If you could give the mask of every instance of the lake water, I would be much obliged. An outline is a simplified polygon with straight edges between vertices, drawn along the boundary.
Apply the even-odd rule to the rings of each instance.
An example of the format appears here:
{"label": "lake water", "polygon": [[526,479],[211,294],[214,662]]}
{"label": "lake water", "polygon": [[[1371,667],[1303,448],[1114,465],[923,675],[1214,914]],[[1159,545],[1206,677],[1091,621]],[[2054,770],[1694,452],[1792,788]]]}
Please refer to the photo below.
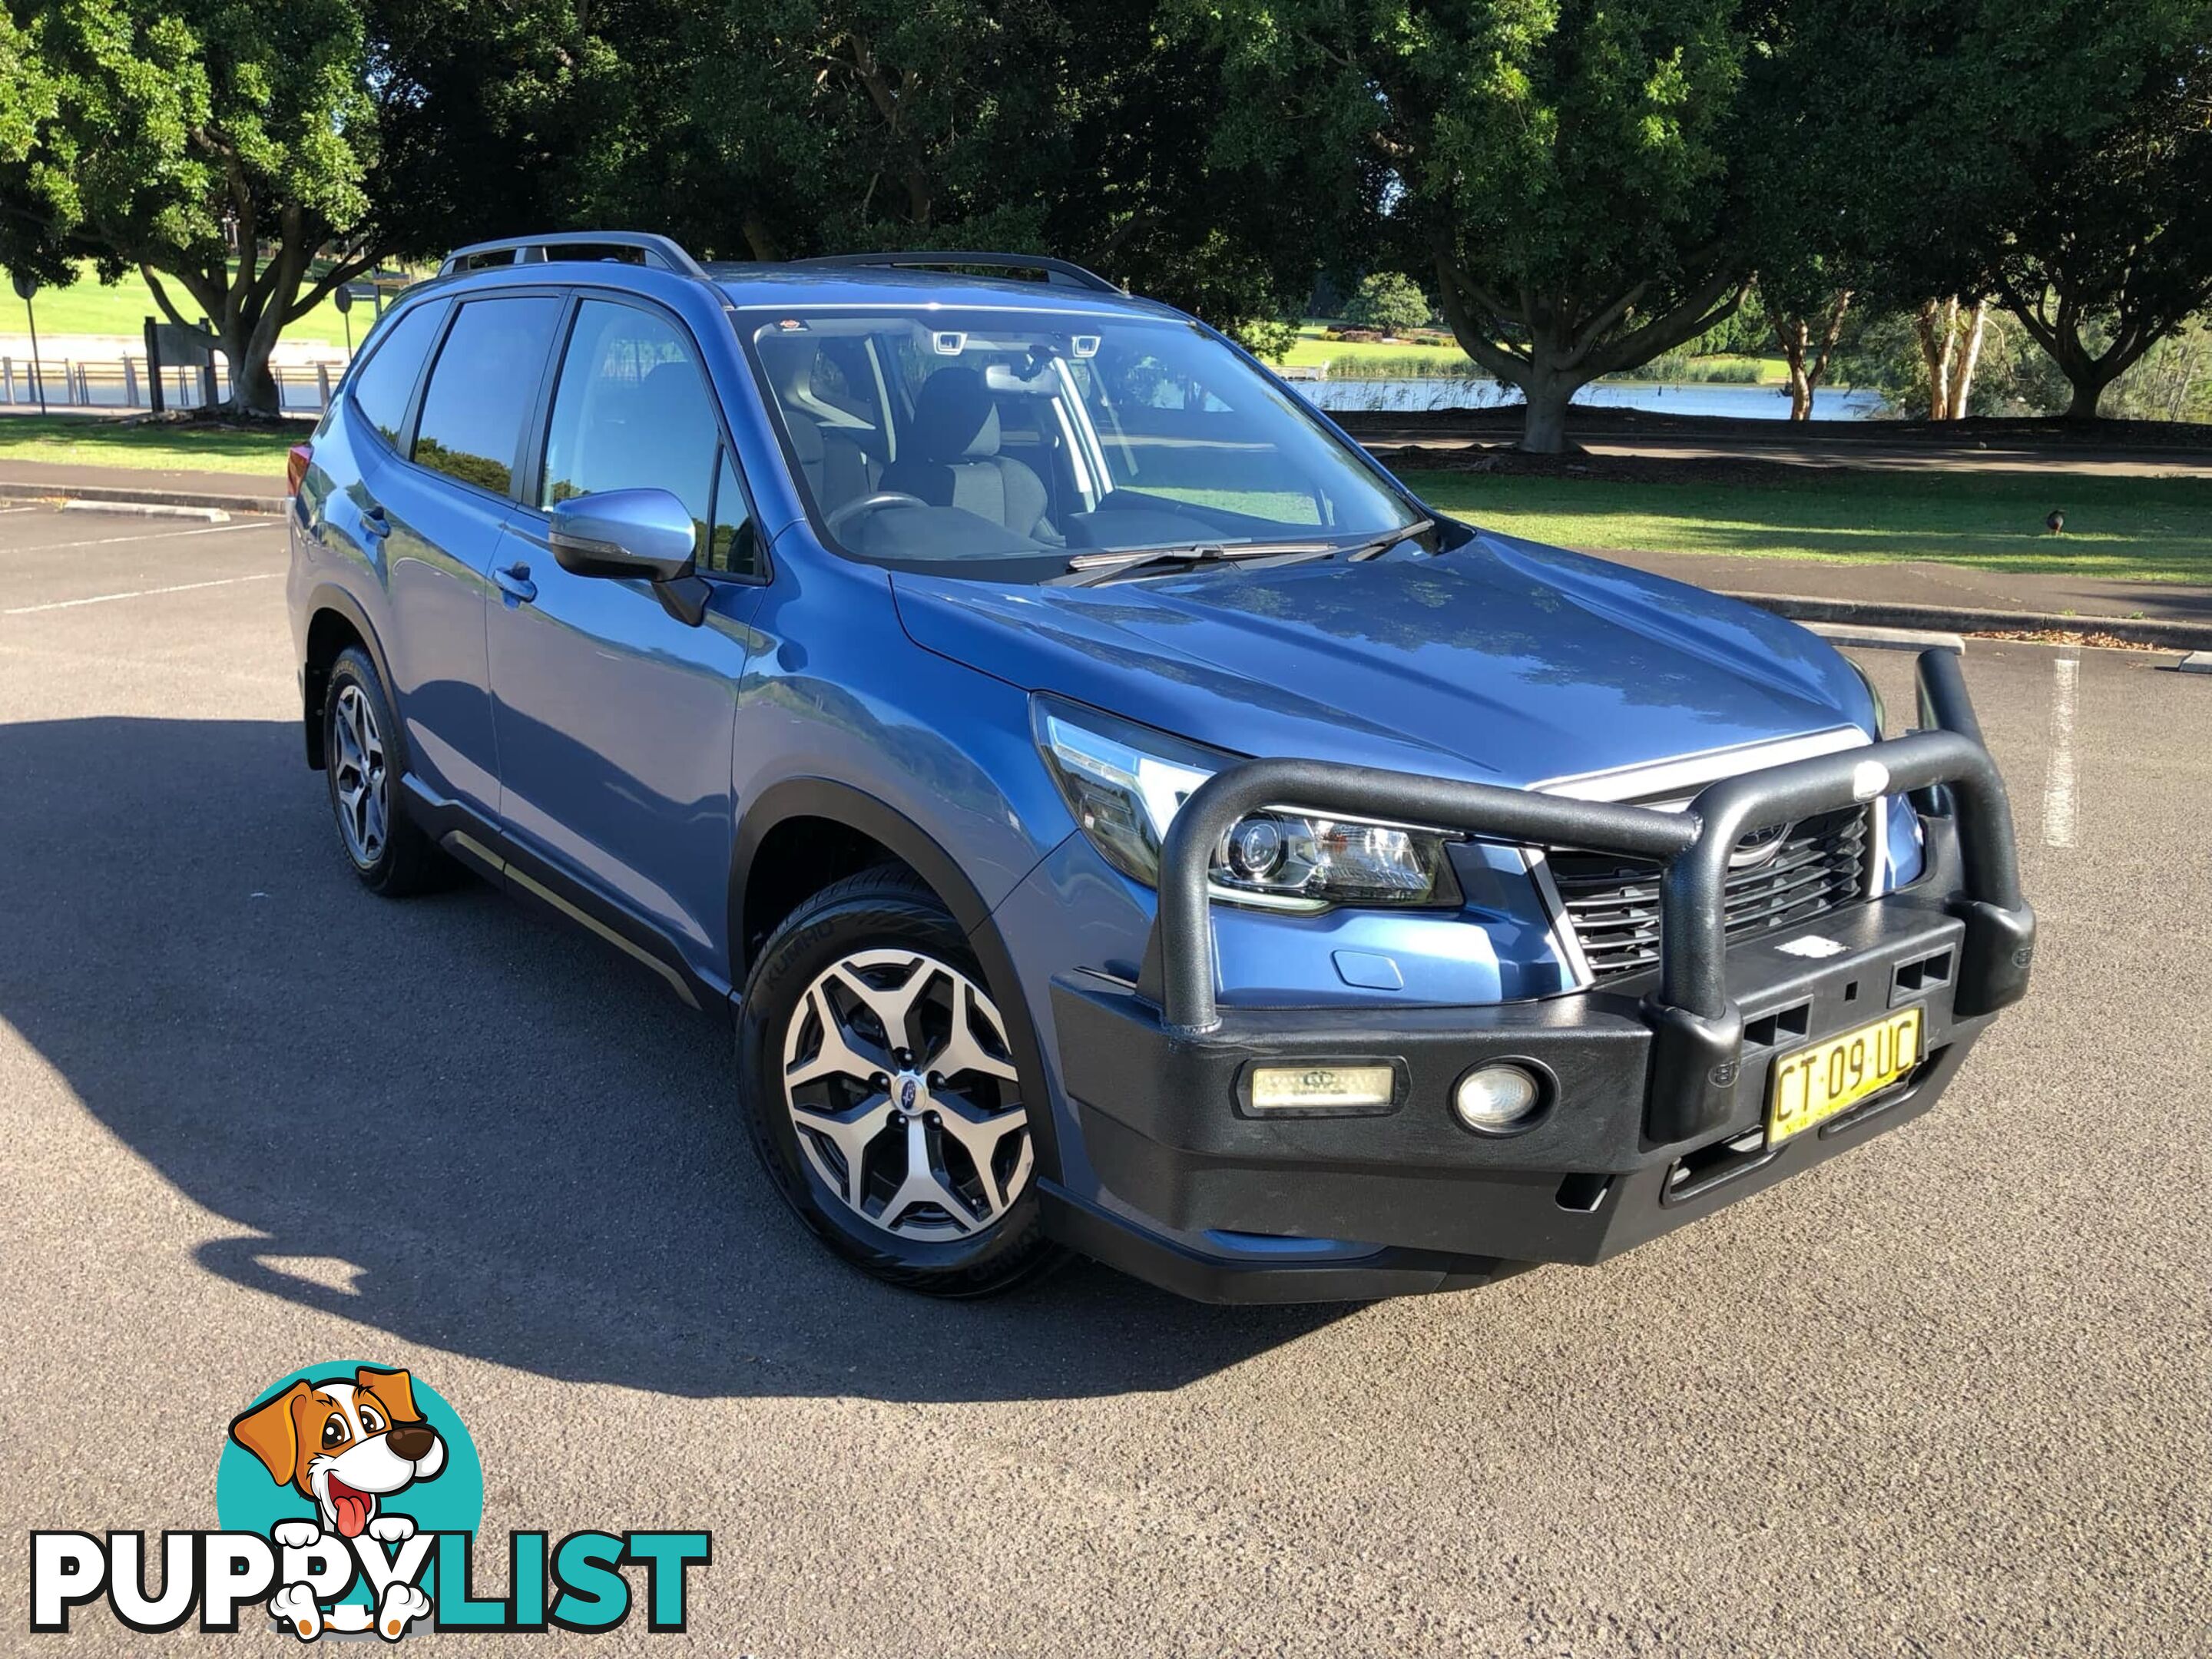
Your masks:
{"label": "lake water", "polygon": [[[1440,377],[1427,379],[1320,380],[1293,383],[1316,407],[1331,411],[1417,412],[1426,410],[1498,408],[1520,404],[1518,391],[1483,378]],[[1604,382],[1585,386],[1574,396],[1575,407],[1634,409],[1668,414],[1785,420],[1790,408],[1786,387],[1711,383]],[[1873,392],[1822,388],[1815,393],[1814,415],[1821,419],[1866,419],[1881,414],[1881,399]]]}

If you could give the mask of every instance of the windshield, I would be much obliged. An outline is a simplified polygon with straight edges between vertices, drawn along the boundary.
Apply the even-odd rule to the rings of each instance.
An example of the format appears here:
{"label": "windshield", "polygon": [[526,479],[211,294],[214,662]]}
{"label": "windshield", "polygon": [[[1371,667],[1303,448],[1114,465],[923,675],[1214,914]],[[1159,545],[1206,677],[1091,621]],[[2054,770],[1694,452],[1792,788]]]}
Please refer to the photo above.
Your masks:
{"label": "windshield", "polygon": [[1291,543],[1351,547],[1420,522],[1418,514],[1290,395],[1197,325],[1170,320],[1042,312],[886,307],[871,314],[845,309],[753,314],[738,319],[819,526],[835,546],[870,561],[1003,578],[1040,580],[1085,554]]}

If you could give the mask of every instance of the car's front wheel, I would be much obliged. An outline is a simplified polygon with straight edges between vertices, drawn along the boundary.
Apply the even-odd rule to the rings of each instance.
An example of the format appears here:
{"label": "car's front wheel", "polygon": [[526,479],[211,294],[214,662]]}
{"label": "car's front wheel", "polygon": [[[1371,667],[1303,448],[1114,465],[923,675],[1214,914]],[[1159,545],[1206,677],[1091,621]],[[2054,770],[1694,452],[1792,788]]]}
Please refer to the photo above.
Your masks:
{"label": "car's front wheel", "polygon": [[739,1031],[740,1079],[750,1134],[768,1173],[802,1220],[837,1252],[885,1281],[941,1296],[973,1296],[1001,1291],[1058,1259],[1042,1231],[1036,1194],[1033,1115],[1046,1109],[1023,1079],[1007,1024],[959,927],[926,886],[903,871],[878,870],[846,879],[815,896],[783,922],[760,951],[746,988]]}

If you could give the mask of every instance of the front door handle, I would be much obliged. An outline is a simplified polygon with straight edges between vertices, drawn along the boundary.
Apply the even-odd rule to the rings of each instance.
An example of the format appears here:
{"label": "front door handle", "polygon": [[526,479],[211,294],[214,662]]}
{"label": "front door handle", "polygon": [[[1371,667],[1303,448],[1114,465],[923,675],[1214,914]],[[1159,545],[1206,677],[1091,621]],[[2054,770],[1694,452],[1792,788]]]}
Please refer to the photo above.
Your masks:
{"label": "front door handle", "polygon": [[536,584],[530,580],[528,565],[518,562],[498,569],[493,573],[498,586],[515,600],[522,602],[534,601],[538,592]]}

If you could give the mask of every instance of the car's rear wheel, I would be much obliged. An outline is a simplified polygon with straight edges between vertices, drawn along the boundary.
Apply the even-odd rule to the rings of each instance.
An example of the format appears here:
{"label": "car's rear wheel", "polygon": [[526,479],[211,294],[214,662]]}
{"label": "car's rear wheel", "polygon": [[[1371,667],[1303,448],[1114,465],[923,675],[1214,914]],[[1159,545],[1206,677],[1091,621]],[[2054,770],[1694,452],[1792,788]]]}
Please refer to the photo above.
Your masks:
{"label": "car's rear wheel", "polygon": [[442,884],[453,868],[440,849],[408,817],[399,781],[404,772],[404,739],[372,660],[356,647],[342,651],[329,673],[324,707],[324,759],[331,805],[346,854],[363,884],[386,896],[400,896]]}
{"label": "car's rear wheel", "polygon": [[810,899],[781,924],[759,953],[746,988],[739,1030],[740,1073],[748,1122],[763,1164],[795,1212],[836,1251],[884,1280],[935,1295],[970,1297],[1006,1290],[1058,1259],[1042,1231],[1034,1185],[1036,1155],[1032,1116],[1046,1108],[1021,1073],[1007,1022],[957,924],[926,886],[902,871],[883,869],[846,879]]}

